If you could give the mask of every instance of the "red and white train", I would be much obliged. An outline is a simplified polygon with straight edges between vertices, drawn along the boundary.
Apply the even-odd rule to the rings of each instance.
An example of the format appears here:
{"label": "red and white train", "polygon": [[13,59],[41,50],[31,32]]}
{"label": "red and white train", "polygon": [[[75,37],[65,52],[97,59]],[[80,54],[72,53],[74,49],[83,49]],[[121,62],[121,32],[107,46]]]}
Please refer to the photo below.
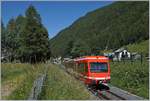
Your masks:
{"label": "red and white train", "polygon": [[92,85],[98,85],[104,83],[108,83],[110,80],[110,70],[109,59],[107,57],[103,56],[85,56],[83,57],[77,58],[72,61],[66,62],[65,64],[66,68],[73,68],[73,70],[77,71],[81,78],[85,83],[85,84]]}

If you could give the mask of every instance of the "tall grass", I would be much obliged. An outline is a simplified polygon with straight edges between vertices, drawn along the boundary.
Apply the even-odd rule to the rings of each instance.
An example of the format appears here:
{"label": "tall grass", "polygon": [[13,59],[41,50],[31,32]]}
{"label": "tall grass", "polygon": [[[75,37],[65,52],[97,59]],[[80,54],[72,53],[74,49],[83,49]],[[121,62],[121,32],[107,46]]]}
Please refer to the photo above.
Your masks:
{"label": "tall grass", "polygon": [[[6,96],[2,96],[2,99],[10,99],[14,100],[21,99],[19,100],[27,99],[31,90],[33,83],[36,77],[41,73],[43,73],[44,69],[44,65],[42,64],[37,64],[33,65],[29,64],[17,64],[10,63],[6,64],[2,64],[2,90],[4,86],[5,87],[6,84],[11,85],[12,89],[13,89],[10,94]],[[9,87],[8,90],[11,90]],[[6,92],[1,92],[4,93]]]}
{"label": "tall grass", "polygon": [[27,68],[31,66],[28,64],[17,64],[7,63],[3,63],[5,64],[1,64],[1,77],[2,83],[8,80],[10,80],[24,74],[26,71],[26,69],[30,69],[31,68]]}
{"label": "tall grass", "polygon": [[48,100],[46,99],[53,100],[79,100],[79,99],[81,100],[90,99],[91,95],[87,90],[82,83],[74,79],[74,78],[67,74],[57,66],[55,65],[50,64],[48,67],[48,77],[45,84],[45,88],[42,95],[41,99]]}
{"label": "tall grass", "polygon": [[5,63],[1,65],[1,72],[2,76],[1,74],[2,87],[1,85],[2,89],[1,87],[2,91],[2,99],[8,99],[8,96],[11,95],[12,92],[22,83],[25,78],[26,72],[27,71],[29,70],[30,72],[31,67],[30,69],[30,64],[21,64],[9,63]]}
{"label": "tall grass", "polygon": [[149,65],[148,61],[143,61],[142,65],[140,61],[136,61],[134,62],[111,62],[110,66],[111,68],[111,84],[112,84],[119,87],[132,93],[136,94],[145,98],[148,98],[149,96],[149,71],[148,73],[149,69]]}

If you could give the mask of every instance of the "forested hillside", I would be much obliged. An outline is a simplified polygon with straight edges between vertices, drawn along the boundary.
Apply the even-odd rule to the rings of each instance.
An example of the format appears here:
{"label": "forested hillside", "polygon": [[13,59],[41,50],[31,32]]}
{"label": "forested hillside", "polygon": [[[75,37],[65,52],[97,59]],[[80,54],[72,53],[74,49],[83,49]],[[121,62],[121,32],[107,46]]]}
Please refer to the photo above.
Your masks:
{"label": "forested hillside", "polygon": [[51,50],[52,54],[55,56],[60,56],[58,55],[65,56],[77,56],[94,54],[100,51],[101,50],[107,49],[107,50],[111,49],[115,49],[120,47],[124,45],[130,44],[142,41],[143,40],[147,40],[149,37],[149,33],[148,35],[149,29],[149,13],[148,8],[149,6],[148,1],[139,2],[137,1],[128,2],[128,1],[122,1],[118,2],[115,2],[112,4],[96,10],[88,13],[84,16],[80,18],[67,28],[63,30],[50,40]]}

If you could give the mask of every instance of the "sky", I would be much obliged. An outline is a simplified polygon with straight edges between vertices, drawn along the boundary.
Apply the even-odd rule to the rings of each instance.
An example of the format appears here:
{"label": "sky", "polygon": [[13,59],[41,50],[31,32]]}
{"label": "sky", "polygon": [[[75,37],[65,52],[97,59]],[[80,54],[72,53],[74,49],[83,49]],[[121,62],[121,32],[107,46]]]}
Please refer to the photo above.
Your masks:
{"label": "sky", "polygon": [[42,23],[46,28],[48,30],[49,38],[51,38],[55,36],[59,32],[70,25],[79,18],[83,16],[87,13],[101,7],[108,5],[112,3],[112,1],[3,1],[1,4],[1,17],[4,24],[6,26],[8,22],[11,18],[16,18],[19,14],[24,15],[26,10],[27,9],[29,5],[33,5],[36,9],[37,11],[40,15],[42,19]]}

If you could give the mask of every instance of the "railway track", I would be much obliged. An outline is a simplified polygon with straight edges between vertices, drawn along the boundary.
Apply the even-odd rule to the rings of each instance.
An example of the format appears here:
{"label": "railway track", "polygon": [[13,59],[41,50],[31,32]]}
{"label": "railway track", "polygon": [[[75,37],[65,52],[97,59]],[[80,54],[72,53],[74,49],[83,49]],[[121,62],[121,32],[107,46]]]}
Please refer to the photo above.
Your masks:
{"label": "railway track", "polygon": [[[109,87],[109,90],[104,90],[106,89],[101,90],[96,88],[97,87],[92,86],[90,87],[86,86],[89,91],[93,94],[99,98],[97,99],[104,100],[144,100],[144,98],[138,96],[130,93],[119,88],[113,86],[109,84],[107,87]],[[71,73],[65,69],[65,66],[61,65],[60,65],[63,70],[68,74],[72,76],[76,79],[79,80],[79,77],[76,76]]]}
{"label": "railway track", "polygon": [[144,100],[144,98],[138,96],[130,93],[121,89],[118,88],[111,85],[110,87],[109,85],[109,90],[102,90],[91,87],[87,87],[90,92],[91,92],[100,99],[103,100]]}
{"label": "railway track", "polygon": [[102,90],[104,91],[94,89],[92,88],[88,88],[89,90],[90,91],[101,100],[124,100],[126,99],[119,96],[118,95],[113,93],[108,90]]}

